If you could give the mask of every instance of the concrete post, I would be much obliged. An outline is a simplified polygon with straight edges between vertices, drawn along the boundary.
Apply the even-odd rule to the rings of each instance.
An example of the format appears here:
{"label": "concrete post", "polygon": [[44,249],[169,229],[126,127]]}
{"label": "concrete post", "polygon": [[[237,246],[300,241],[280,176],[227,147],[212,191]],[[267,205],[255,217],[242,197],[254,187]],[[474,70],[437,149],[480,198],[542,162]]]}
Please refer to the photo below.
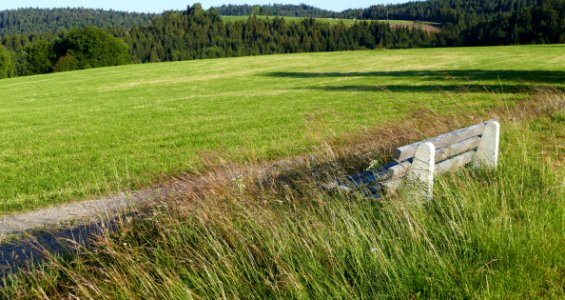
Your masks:
{"label": "concrete post", "polygon": [[409,172],[407,176],[407,180],[410,184],[414,184],[414,195],[418,197],[422,197],[427,200],[431,200],[433,196],[434,173],[435,169],[435,147],[433,143],[426,142],[419,145],[416,152]]}
{"label": "concrete post", "polygon": [[483,167],[487,168],[496,169],[498,164],[499,149],[500,135],[500,124],[495,121],[486,125],[474,159],[473,165],[478,168],[479,167]]}

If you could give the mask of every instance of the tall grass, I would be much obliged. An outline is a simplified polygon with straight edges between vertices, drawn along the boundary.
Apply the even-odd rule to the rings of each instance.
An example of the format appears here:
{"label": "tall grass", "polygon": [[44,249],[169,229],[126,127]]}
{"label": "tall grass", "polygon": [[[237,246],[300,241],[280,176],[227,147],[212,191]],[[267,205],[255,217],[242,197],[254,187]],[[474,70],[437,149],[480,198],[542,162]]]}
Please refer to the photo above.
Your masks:
{"label": "tall grass", "polygon": [[494,172],[468,169],[437,178],[434,200],[424,205],[419,205],[401,195],[378,201],[327,194],[305,175],[299,180],[261,184],[252,178],[237,180],[227,187],[219,187],[201,199],[175,199],[165,208],[155,211],[151,216],[126,224],[116,233],[99,238],[94,249],[84,249],[67,258],[53,258],[37,270],[5,278],[2,297],[16,299],[35,298],[106,299],[299,298],[401,298],[565,298],[565,241],[564,148],[565,119],[562,108],[529,121],[504,121],[500,168]]}

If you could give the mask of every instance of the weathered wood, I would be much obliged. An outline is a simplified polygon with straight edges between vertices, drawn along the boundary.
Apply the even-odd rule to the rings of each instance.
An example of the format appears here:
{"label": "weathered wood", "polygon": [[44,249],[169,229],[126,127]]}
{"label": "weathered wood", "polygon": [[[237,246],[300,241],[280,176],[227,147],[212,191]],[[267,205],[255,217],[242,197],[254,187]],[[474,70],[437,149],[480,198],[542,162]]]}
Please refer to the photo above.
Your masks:
{"label": "weathered wood", "polygon": [[435,175],[437,175],[451,171],[453,171],[466,165],[472,162],[476,153],[475,149],[464,153],[460,155],[444,161],[436,165],[435,171]]}
{"label": "weathered wood", "polygon": [[433,198],[434,171],[435,169],[435,145],[429,142],[426,142],[419,145],[416,151],[413,161],[406,179],[414,186],[414,197],[419,199],[423,198],[429,200]]}
{"label": "weathered wood", "polygon": [[485,128],[487,124],[497,121],[495,120],[491,120],[486,122],[469,127],[458,130],[442,135],[420,142],[412,144],[397,148],[395,154],[395,160],[399,163],[411,158],[414,156],[419,145],[423,144],[428,142],[434,144],[435,147],[439,149],[447,146],[448,145],[456,143],[472,137],[482,135]]}
{"label": "weathered wood", "polygon": [[479,145],[477,150],[477,154],[474,160],[474,166],[477,167],[496,168],[498,164],[499,143],[500,137],[500,124],[497,122],[492,122],[487,125],[484,131]]}
{"label": "weathered wood", "polygon": [[[448,146],[440,149],[436,150],[435,159],[436,162],[440,162],[468,151],[474,149],[478,148],[481,138],[477,137],[473,137],[468,139]],[[406,161],[389,168],[387,171],[387,178],[392,179],[397,179],[403,177],[407,174],[411,166],[411,162]]]}
{"label": "weathered wood", "polygon": [[462,153],[464,153],[470,150],[478,148],[481,141],[481,137],[476,136],[447,146],[442,148],[438,149],[435,156],[436,162],[440,162],[452,157],[456,156]]}

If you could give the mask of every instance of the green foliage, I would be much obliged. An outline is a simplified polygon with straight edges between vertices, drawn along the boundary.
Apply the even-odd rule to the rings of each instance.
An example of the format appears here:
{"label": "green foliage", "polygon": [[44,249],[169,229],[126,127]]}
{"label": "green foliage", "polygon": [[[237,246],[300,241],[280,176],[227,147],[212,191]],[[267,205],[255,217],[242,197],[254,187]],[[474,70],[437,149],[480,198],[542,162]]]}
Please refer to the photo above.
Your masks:
{"label": "green foliage", "polygon": [[[41,34],[31,33],[0,36],[1,43],[16,54],[17,75],[26,75],[49,72],[53,70],[79,69],[128,63],[172,61],[195,59],[286,53],[423,47],[441,46],[528,44],[560,43],[565,41],[565,18],[564,14],[565,0],[502,0],[494,1],[431,0],[384,6],[373,6],[364,10],[350,10],[340,13],[341,17],[364,19],[381,19],[381,21],[364,21],[336,19],[304,18],[305,15],[318,16],[329,16],[326,12],[304,5],[242,6],[227,6],[205,11],[200,4],[191,5],[184,11],[171,11],[155,16],[150,24],[146,22],[127,22],[132,15],[123,15],[124,26],[105,27],[105,32],[124,41],[128,46],[131,58],[125,56],[121,43],[100,31],[94,32],[94,28],[75,29],[66,35],[55,31]],[[220,13],[238,14],[244,11],[249,13],[244,17],[220,17]],[[31,18],[42,11],[30,10],[17,11]],[[55,51],[45,43],[31,46],[39,40],[56,44]],[[84,23],[68,21],[62,16],[63,22],[82,28]],[[303,17],[275,17],[283,13]],[[431,24],[419,20],[439,22]],[[389,19],[406,19],[401,21]],[[115,52],[115,56],[108,55]]]}
{"label": "green foliage", "polygon": [[4,46],[0,45],[0,79],[2,78],[13,77],[15,74],[15,66],[13,56],[13,54],[7,49]]}
{"label": "green foliage", "polygon": [[295,17],[329,18],[334,17],[337,13],[327,10],[325,10],[304,4],[296,5],[275,4],[269,5],[228,5],[223,5],[218,7],[214,7],[222,16],[239,16],[262,15],[274,16]]}
{"label": "green foliage", "polygon": [[341,21],[331,22],[313,19],[304,19],[288,21],[282,18],[267,18],[254,16],[244,19],[235,19],[224,23],[215,10],[206,11],[195,5],[183,13],[171,12],[155,18],[151,26],[136,27],[127,32],[122,32],[121,37],[129,44],[133,56],[141,62],[182,60],[191,59],[286,53],[374,49],[378,43],[387,48],[401,48],[425,46],[429,45],[431,35],[416,26],[392,26],[383,22],[355,22],[345,26]]}
{"label": "green foliage", "polygon": [[53,67],[53,71],[58,72],[77,70],[82,68],[80,62],[76,57],[71,54],[69,54],[59,57],[59,58]]}
{"label": "green foliage", "polygon": [[535,43],[539,44],[552,43],[561,43],[565,42],[563,34],[565,31],[565,0],[543,0],[540,5],[508,15],[504,15],[487,22],[482,22],[465,33],[467,37],[466,44],[481,45],[525,44]]}
{"label": "green foliage", "polygon": [[107,11],[99,9],[73,8],[55,8],[51,9],[31,8],[23,8],[21,9],[0,11],[0,36],[38,33],[59,32],[76,28],[82,28],[88,26],[93,26],[101,28],[109,27],[114,28],[128,29],[135,25],[149,24],[151,20],[155,15],[147,13],[121,12],[119,11]]}
{"label": "green foliage", "polygon": [[64,35],[63,39],[56,44],[55,47],[58,59],[54,68],[58,71],[93,68],[107,66],[116,66],[130,63],[131,59],[127,45],[121,40],[112,36],[105,31],[94,27],[87,27],[82,29],[74,29]]}
{"label": "green foliage", "polygon": [[18,58],[17,70],[18,76],[49,73],[53,71],[53,62],[55,58],[54,43],[43,40],[39,40],[24,47],[22,50],[18,51]]}

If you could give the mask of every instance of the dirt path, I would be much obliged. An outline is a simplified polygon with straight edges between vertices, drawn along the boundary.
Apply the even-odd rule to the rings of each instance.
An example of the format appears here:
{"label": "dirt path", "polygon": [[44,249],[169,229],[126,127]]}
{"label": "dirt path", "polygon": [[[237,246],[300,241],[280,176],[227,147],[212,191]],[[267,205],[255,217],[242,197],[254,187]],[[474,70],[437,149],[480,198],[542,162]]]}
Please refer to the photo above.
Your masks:
{"label": "dirt path", "polygon": [[0,216],[0,243],[12,237],[31,231],[45,229],[59,229],[102,222],[113,219],[125,213],[130,212],[142,207],[146,207],[161,203],[166,200],[176,196],[201,193],[211,187],[228,184],[239,176],[252,176],[256,178],[266,178],[282,171],[291,169],[305,162],[305,158],[296,158],[289,160],[283,160],[259,166],[232,166],[212,171],[200,176],[189,176],[136,191],[127,193],[118,193],[108,197],[58,205],[22,213]]}
{"label": "dirt path", "polygon": [[86,223],[91,222],[95,222],[101,219],[110,219],[123,212],[133,209],[138,206],[143,205],[148,205],[161,199],[168,196],[173,196],[181,192],[182,185],[176,184],[168,186],[149,188],[130,193],[120,193],[109,197],[66,204],[50,207],[28,212],[4,216],[0,216],[0,242],[8,237],[28,231],[45,228],[65,226],[77,221]]}

